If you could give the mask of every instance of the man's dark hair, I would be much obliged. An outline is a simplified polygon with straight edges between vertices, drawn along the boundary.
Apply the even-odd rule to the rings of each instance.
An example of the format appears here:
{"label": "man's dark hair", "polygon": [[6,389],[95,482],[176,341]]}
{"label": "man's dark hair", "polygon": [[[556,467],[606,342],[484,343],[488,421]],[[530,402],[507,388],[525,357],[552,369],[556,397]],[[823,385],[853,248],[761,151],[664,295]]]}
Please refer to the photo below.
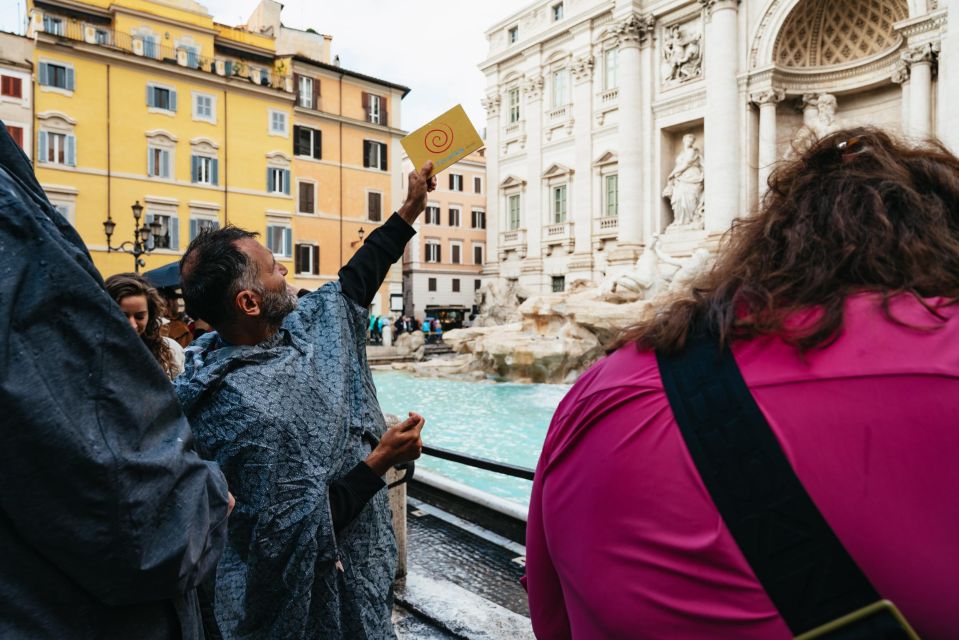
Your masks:
{"label": "man's dark hair", "polygon": [[191,242],[180,262],[181,285],[187,313],[194,318],[201,318],[215,328],[230,323],[235,314],[233,303],[237,294],[244,289],[258,290],[258,271],[256,263],[250,260],[235,244],[239,240],[256,237],[258,233],[246,231],[231,224],[221,229],[204,230]]}

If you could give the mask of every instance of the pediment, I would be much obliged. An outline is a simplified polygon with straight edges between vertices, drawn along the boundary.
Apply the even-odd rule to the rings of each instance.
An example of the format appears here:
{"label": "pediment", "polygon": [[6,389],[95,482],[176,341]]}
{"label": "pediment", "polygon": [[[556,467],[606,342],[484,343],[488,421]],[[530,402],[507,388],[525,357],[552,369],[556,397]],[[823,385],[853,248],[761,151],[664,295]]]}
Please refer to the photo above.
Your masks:
{"label": "pediment", "polygon": [[501,189],[505,189],[515,187],[522,187],[526,185],[526,181],[518,177],[513,175],[509,175],[501,182],[499,186]]}
{"label": "pediment", "polygon": [[618,154],[612,151],[607,151],[594,161],[593,165],[597,167],[612,164],[618,163]]}
{"label": "pediment", "polygon": [[574,170],[560,163],[554,163],[543,173],[542,177],[545,179],[555,177],[570,175],[574,174]]}

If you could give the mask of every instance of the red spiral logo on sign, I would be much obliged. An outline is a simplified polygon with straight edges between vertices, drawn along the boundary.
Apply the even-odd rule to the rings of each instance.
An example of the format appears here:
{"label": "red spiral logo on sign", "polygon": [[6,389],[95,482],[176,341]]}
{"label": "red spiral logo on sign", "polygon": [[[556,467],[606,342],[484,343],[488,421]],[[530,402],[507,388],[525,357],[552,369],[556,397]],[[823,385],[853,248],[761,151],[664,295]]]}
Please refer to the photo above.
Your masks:
{"label": "red spiral logo on sign", "polygon": [[425,137],[425,148],[431,153],[440,153],[444,152],[450,148],[453,142],[453,132],[451,128],[443,124],[438,124],[435,128],[428,131]]}

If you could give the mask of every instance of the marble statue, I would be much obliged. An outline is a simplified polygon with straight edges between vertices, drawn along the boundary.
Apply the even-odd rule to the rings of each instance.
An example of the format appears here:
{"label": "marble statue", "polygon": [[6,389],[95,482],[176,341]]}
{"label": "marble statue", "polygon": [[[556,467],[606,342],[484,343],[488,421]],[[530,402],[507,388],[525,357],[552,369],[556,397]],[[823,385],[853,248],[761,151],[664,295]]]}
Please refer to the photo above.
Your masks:
{"label": "marble statue", "polygon": [[787,159],[792,159],[801,155],[810,148],[820,139],[838,130],[840,126],[836,116],[838,105],[837,99],[832,94],[820,94],[814,98],[814,106],[812,106],[813,100],[811,96],[804,97],[804,102],[809,108],[804,109],[804,124],[797,132],[791,143],[789,151],[786,155]]}
{"label": "marble statue", "polygon": [[673,212],[673,221],[670,227],[677,226],[698,226],[702,224],[701,208],[704,186],[703,158],[699,149],[694,146],[696,138],[693,134],[686,134],[683,138],[683,149],[676,159],[675,167],[668,177],[662,196],[668,198]]}
{"label": "marble statue", "polygon": [[684,33],[679,25],[673,25],[666,33],[663,48],[664,72],[664,83],[668,84],[679,83],[700,76],[702,69],[702,59],[701,34],[689,35]]}

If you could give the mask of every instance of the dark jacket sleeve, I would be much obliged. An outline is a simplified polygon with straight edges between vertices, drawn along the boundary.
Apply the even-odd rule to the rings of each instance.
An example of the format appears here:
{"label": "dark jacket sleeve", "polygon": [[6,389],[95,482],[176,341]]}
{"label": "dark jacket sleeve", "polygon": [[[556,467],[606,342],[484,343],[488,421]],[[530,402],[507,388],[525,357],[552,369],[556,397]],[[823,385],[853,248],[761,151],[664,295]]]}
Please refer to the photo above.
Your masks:
{"label": "dark jacket sleeve", "polygon": [[360,462],[344,476],[330,483],[329,496],[334,530],[337,534],[355,519],[373,496],[386,485],[384,481],[379,477],[364,462]]}
{"label": "dark jacket sleeve", "polygon": [[368,307],[385,278],[392,264],[402,257],[405,246],[415,233],[414,229],[395,212],[383,225],[372,232],[357,252],[339,272],[339,277],[343,294],[362,307]]}
{"label": "dark jacket sleeve", "polygon": [[193,437],[168,380],[112,301],[78,236],[46,199],[32,175],[27,160],[0,125],[0,407],[0,473],[5,489],[0,495],[3,518],[45,558],[76,583],[107,604],[124,604],[166,599],[191,590],[214,568],[225,543],[227,496],[225,481],[217,465],[201,460],[193,450]]}

